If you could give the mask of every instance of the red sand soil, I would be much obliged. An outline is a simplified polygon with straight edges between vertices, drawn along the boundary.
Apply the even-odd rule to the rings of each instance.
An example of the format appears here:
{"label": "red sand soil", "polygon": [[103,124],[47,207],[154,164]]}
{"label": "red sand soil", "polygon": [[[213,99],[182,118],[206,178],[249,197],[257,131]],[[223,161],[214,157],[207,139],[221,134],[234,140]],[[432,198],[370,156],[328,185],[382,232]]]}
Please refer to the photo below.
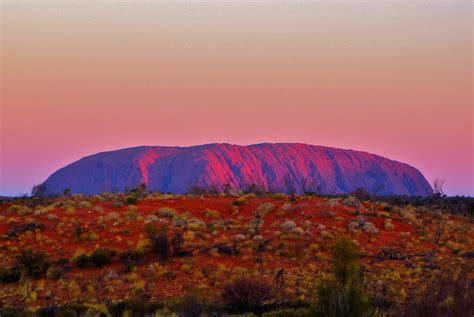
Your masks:
{"label": "red sand soil", "polygon": [[[207,197],[175,196],[169,199],[148,199],[140,201],[135,212],[143,219],[127,219],[128,206],[113,207],[113,200],[93,203],[94,207],[101,206],[104,211],[76,208],[74,213],[68,214],[64,208],[57,207],[45,214],[36,216],[32,213],[20,216],[15,212],[9,211],[11,204],[0,205],[0,236],[4,236],[12,227],[11,218],[16,218],[19,224],[30,221],[44,225],[43,229],[22,233],[15,237],[0,239],[0,265],[9,267],[14,264],[16,255],[22,247],[48,252],[52,261],[63,258],[71,260],[78,250],[89,252],[98,247],[106,247],[120,252],[134,249],[140,240],[145,241],[144,219],[164,207],[173,208],[179,216],[187,213],[187,219],[198,218],[207,224],[216,223],[223,226],[213,232],[207,226],[196,230],[194,240],[186,242],[184,247],[195,250],[192,257],[172,257],[153,270],[149,267],[158,263],[156,255],[151,251],[142,263],[138,263],[134,273],[124,273],[124,265],[117,255],[110,264],[103,267],[72,268],[61,280],[41,279],[32,281],[36,299],[25,297],[17,283],[1,285],[0,304],[23,304],[37,306],[74,300],[102,301],[129,296],[140,289],[144,289],[156,298],[179,296],[197,288],[208,294],[216,296],[223,285],[232,278],[243,274],[258,275],[271,280],[277,270],[284,268],[289,295],[304,298],[312,294],[317,277],[330,269],[330,245],[339,235],[348,235],[358,242],[363,256],[360,261],[380,280],[390,280],[396,292],[414,287],[418,281],[428,278],[432,272],[425,269],[426,263],[416,258],[410,259],[409,264],[413,266],[413,273],[407,269],[408,260],[376,262],[374,257],[384,248],[389,247],[408,255],[436,250],[437,264],[450,265],[464,261],[447,245],[436,245],[432,239],[434,218],[418,212],[416,217],[426,220],[426,232],[422,234],[422,230],[403,218],[399,212],[388,212],[395,230],[391,231],[383,229],[387,214],[382,214],[383,204],[373,204],[374,212],[370,212],[372,206],[366,202],[362,208],[362,216],[379,230],[378,235],[362,231],[349,232],[348,224],[356,219],[353,206],[344,206],[341,201],[332,208],[328,205],[328,199],[319,197],[298,197],[287,211],[282,210],[289,198],[258,197],[248,199],[246,203],[238,207],[233,205],[237,197]],[[252,250],[253,240],[249,238],[239,244],[241,253],[235,256],[215,253],[199,254],[199,248],[212,246],[223,241],[232,244],[234,235],[245,234],[244,225],[254,219],[256,210],[262,203],[271,203],[276,207],[262,217],[264,221],[260,233],[263,239],[271,239],[262,264],[256,263]],[[451,241],[465,251],[473,249],[474,234],[469,220],[462,217],[449,215],[446,220],[449,224],[446,234],[446,242]],[[275,234],[286,220],[293,220],[298,227],[306,228],[304,235],[283,236]],[[83,231],[93,230],[99,239],[90,241],[77,238],[76,229],[79,225]],[[119,221],[99,220],[110,212],[119,213]],[[169,235],[182,230],[174,227],[171,221],[167,219]],[[220,215],[215,218],[206,217],[208,209],[218,211]],[[222,225],[223,220],[238,222],[242,226]],[[118,273],[119,278],[103,279],[111,271]],[[67,284],[74,280],[81,289],[77,292]],[[294,251],[292,255],[277,253],[282,249]],[[334,211],[336,216],[323,215],[322,211]],[[50,214],[58,215],[58,220],[47,220]],[[329,232],[333,237],[323,237],[321,231]],[[393,271],[401,272],[401,279]],[[323,230],[318,225],[326,226]]]}

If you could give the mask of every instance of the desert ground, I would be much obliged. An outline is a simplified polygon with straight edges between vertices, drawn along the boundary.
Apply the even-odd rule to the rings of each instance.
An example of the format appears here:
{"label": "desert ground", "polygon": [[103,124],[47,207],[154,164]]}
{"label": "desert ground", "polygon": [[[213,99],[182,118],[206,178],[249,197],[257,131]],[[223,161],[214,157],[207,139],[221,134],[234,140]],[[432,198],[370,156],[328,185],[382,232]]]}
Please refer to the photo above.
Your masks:
{"label": "desert ground", "polygon": [[[343,239],[350,242],[357,252],[356,264],[363,291],[370,305],[370,314],[380,316],[400,315],[410,306],[413,312],[419,311],[423,301],[436,301],[436,313],[467,314],[472,307],[474,240],[472,209],[470,214],[449,211],[442,202],[438,205],[394,205],[374,199],[364,199],[348,195],[339,197],[242,194],[238,195],[180,195],[144,193],[120,194],[105,193],[101,195],[88,196],[68,194],[60,197],[3,199],[0,208],[0,305],[4,316],[33,312],[47,316],[120,315],[138,316],[144,314],[190,316],[253,313],[268,316],[310,316],[318,299],[318,284],[334,274],[335,262],[334,244]],[[271,294],[253,306],[235,305],[228,294],[235,281],[254,287],[268,287]],[[441,281],[448,281],[441,293],[434,289]]]}

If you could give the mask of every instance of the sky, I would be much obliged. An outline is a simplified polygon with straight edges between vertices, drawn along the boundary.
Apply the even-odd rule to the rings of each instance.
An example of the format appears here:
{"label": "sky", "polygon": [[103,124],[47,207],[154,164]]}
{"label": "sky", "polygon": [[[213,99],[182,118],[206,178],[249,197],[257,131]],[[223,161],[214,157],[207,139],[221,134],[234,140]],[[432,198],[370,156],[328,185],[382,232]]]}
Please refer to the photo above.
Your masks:
{"label": "sky", "polygon": [[0,195],[17,195],[30,192],[33,185],[40,183],[56,170],[84,156],[103,151],[141,145],[192,145],[217,142],[248,144],[267,142],[297,142],[367,151],[410,164],[420,170],[431,184],[435,179],[446,179],[444,190],[451,195],[474,195],[473,102],[472,88],[473,62],[473,10],[471,1],[317,1],[308,3],[232,2],[199,3],[90,1],[69,3],[59,1],[45,2],[1,1],[0,144]]}

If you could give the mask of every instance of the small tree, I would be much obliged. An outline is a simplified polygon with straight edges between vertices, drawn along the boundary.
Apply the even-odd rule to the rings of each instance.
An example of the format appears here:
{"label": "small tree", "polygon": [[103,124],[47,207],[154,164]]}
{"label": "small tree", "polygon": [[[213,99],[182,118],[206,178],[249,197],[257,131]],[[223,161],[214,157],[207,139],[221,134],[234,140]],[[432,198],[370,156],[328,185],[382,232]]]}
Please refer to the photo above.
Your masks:
{"label": "small tree", "polygon": [[332,275],[321,280],[317,286],[317,301],[312,313],[313,316],[331,316],[335,317],[364,316],[370,312],[370,308],[369,299],[361,280],[360,268],[357,262],[358,249],[350,238],[346,237],[340,237],[334,244],[331,249],[334,261]]}
{"label": "small tree", "polygon": [[435,180],[433,183],[433,195],[439,197],[445,197],[444,191],[443,188],[445,181],[444,179],[435,179]]}
{"label": "small tree", "polygon": [[33,187],[31,192],[31,196],[34,197],[43,197],[45,194],[46,189],[44,184],[39,184],[34,186]]}
{"label": "small tree", "polygon": [[153,247],[160,261],[165,261],[168,259],[169,253],[168,240],[166,232],[160,232],[159,234],[154,237],[152,241],[153,243]]}
{"label": "small tree", "polygon": [[182,246],[184,242],[183,233],[179,232],[175,232],[173,236],[171,242],[172,247],[174,256],[180,256],[182,252]]}
{"label": "small tree", "polygon": [[256,240],[254,243],[252,248],[254,257],[255,257],[256,263],[257,263],[261,264],[263,261],[263,256],[266,250],[267,246],[270,241],[271,240]]}
{"label": "small tree", "polygon": [[359,188],[358,188],[353,192],[354,198],[355,196],[356,210],[356,214],[359,215],[360,213],[360,208],[361,202],[366,200],[370,198],[370,194],[365,188],[361,187]]}

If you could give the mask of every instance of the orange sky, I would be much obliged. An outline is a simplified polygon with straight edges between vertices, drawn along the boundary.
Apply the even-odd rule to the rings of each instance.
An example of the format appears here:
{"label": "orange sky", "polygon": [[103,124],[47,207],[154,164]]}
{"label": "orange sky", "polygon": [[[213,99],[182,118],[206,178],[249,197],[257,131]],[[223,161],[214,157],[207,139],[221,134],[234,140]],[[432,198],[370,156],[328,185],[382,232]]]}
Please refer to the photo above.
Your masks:
{"label": "orange sky", "polygon": [[156,3],[134,2],[121,3],[104,1],[67,4],[63,2],[1,2],[1,117],[0,196],[27,192],[57,169],[83,156],[97,152],[138,145],[190,145],[214,142],[245,144],[264,142],[299,142],[362,150],[406,162],[420,169],[430,181],[439,178],[447,179],[445,189],[451,194],[474,194],[473,168],[472,37],[472,5],[470,1],[354,2],[323,2],[283,4],[257,3]]}

